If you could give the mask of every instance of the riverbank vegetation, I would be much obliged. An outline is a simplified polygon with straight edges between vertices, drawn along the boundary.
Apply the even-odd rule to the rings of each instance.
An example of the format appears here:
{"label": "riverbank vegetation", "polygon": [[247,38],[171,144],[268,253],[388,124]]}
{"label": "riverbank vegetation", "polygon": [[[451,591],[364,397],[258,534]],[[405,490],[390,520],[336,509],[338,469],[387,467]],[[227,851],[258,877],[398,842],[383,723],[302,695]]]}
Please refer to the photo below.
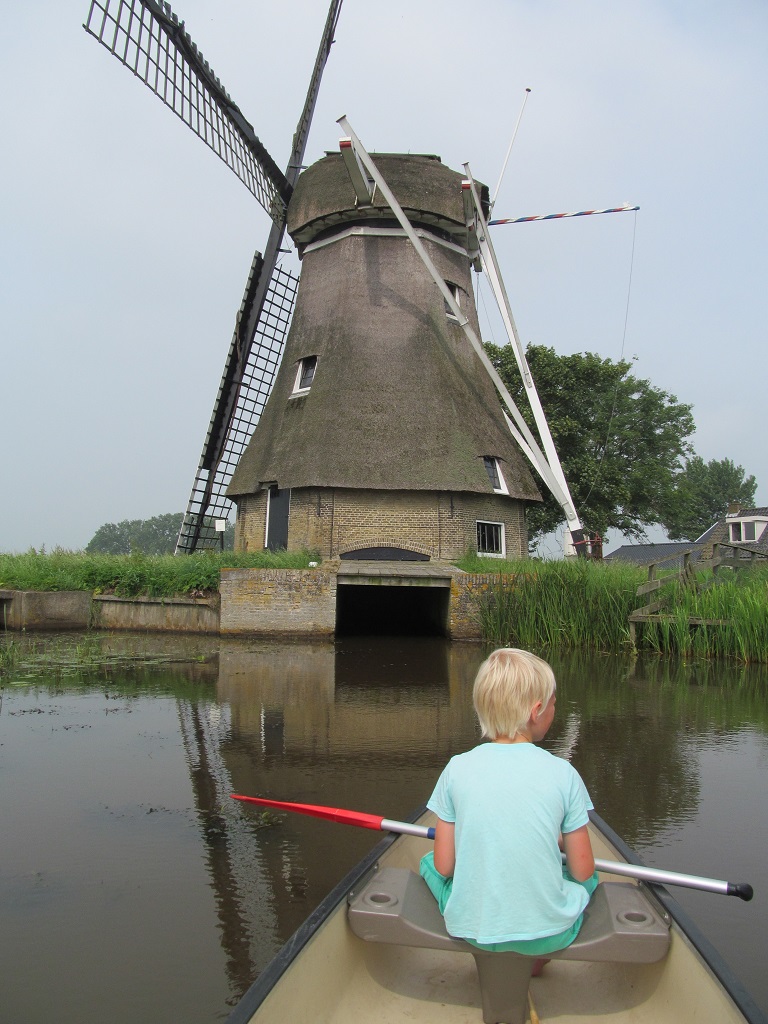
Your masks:
{"label": "riverbank vegetation", "polygon": [[205,551],[198,554],[179,556],[147,556],[139,552],[128,555],[99,555],[57,549],[49,553],[33,550],[22,554],[0,554],[0,588],[39,591],[88,591],[98,594],[113,594],[120,597],[169,597],[179,595],[200,596],[218,591],[220,569],[236,567],[247,568],[308,568],[310,561],[319,561],[319,557],[311,552],[267,552],[245,553]]}
{"label": "riverbank vegetation", "polygon": [[[630,649],[629,615],[645,600],[636,596],[636,587],[647,579],[647,570],[624,563],[606,563],[580,559],[546,562],[531,560],[509,562],[468,556],[458,564],[466,572],[493,574],[496,578],[477,598],[477,610],[485,638],[494,643],[533,649],[558,648],[617,652]],[[768,663],[768,567],[721,572],[716,578],[710,570],[697,574],[695,586],[683,586],[673,579],[652,596],[661,603],[658,621],[648,621],[638,632],[638,648],[659,654]],[[692,625],[692,618],[705,621]]]}

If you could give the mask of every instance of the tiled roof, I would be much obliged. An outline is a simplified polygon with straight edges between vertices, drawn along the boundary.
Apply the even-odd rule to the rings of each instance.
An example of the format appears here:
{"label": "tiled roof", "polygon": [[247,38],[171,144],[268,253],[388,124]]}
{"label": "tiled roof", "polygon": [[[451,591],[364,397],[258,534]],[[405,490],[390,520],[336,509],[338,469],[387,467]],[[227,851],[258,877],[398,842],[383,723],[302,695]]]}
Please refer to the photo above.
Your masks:
{"label": "tiled roof", "polygon": [[662,568],[677,568],[682,566],[684,552],[690,552],[694,560],[701,558],[701,547],[700,543],[682,542],[663,542],[654,544],[626,544],[605,556],[605,560],[612,560],[629,562],[638,565],[644,565],[655,564]]}

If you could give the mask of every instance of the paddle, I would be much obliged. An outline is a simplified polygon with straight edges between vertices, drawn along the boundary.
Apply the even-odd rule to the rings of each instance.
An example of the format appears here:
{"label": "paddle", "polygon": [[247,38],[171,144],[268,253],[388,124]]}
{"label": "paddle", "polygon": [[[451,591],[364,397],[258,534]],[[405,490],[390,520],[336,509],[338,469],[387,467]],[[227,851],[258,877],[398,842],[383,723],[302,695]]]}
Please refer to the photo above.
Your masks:
{"label": "paddle", "polygon": [[[282,810],[291,811],[332,821],[372,829],[409,835],[433,840],[435,836],[434,828],[388,819],[377,815],[326,806],[287,802],[235,794],[229,794],[233,799]],[[620,862],[595,859],[596,870],[654,883],[692,888],[719,894],[736,896],[745,901],[753,899],[753,887],[748,883],[737,883]]]}

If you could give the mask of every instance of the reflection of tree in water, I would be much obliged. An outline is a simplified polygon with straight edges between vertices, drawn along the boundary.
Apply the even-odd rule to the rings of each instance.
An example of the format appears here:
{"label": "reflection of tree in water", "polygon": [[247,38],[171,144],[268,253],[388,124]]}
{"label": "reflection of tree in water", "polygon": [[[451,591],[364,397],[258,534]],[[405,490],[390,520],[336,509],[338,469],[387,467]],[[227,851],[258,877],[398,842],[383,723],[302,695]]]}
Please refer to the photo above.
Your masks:
{"label": "reflection of tree in water", "polygon": [[[696,749],[701,745],[721,744],[746,724],[768,723],[764,699],[768,674],[764,668],[702,664],[691,665],[667,659],[617,659],[576,652],[549,654],[558,679],[558,715],[546,745],[558,753],[569,729],[568,748],[589,789],[597,811],[630,845],[647,843],[662,831],[695,816],[700,797]],[[573,721],[578,721],[579,740],[573,741]]]}

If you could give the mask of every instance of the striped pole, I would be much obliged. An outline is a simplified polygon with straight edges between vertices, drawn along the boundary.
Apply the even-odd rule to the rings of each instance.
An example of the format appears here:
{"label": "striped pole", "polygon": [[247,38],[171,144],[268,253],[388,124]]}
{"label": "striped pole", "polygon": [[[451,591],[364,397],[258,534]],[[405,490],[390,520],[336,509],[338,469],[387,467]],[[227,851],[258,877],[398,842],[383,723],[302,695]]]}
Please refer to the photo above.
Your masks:
{"label": "striped pole", "polygon": [[489,226],[508,224],[525,223],[535,221],[539,221],[557,219],[624,212],[631,212],[639,210],[639,206],[632,206],[627,203],[619,207],[607,209],[560,213],[547,215],[540,215],[516,218],[498,219],[489,221]]}

